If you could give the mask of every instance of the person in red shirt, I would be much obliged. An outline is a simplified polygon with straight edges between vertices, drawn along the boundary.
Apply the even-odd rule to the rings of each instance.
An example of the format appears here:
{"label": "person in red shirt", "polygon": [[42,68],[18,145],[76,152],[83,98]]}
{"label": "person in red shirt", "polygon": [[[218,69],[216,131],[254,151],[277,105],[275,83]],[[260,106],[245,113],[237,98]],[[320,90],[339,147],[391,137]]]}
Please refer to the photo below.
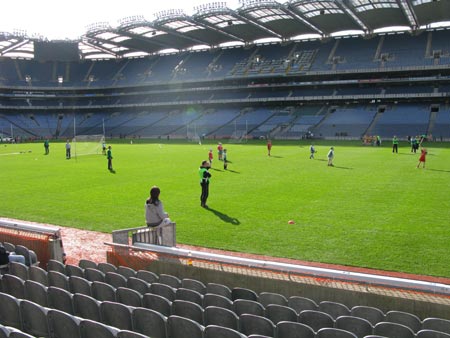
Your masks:
{"label": "person in red shirt", "polygon": [[421,149],[421,154],[419,160],[419,164],[418,162],[417,168],[419,168],[421,163],[423,163],[423,168],[425,168],[425,164],[426,160],[427,150],[424,148]]}
{"label": "person in red shirt", "polygon": [[208,155],[208,159],[211,167],[212,164],[213,158],[213,153],[212,149],[210,149]]}
{"label": "person in red shirt", "polygon": [[217,147],[218,153],[218,159],[220,162],[223,158],[223,148],[222,143],[219,142]]}
{"label": "person in red shirt", "polygon": [[271,156],[271,153],[272,143],[270,139],[269,138],[267,142],[268,156]]}

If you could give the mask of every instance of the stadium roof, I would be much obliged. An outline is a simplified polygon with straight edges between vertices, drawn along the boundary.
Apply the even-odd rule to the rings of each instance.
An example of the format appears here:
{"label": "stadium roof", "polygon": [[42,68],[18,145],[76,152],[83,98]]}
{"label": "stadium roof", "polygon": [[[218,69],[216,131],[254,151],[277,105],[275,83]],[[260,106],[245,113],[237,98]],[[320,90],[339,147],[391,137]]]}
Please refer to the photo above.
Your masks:
{"label": "stadium roof", "polygon": [[[241,0],[241,6],[235,10],[228,8],[225,2],[215,2],[194,8],[195,12],[192,16],[188,16],[181,10],[174,9],[156,13],[154,21],[148,21],[142,16],[135,16],[122,19],[116,27],[101,22],[90,25],[79,41],[59,41],[78,45],[78,58],[114,58],[143,56],[164,52],[174,52],[199,48],[215,48],[230,45],[246,45],[261,41],[288,41],[306,36],[321,38],[344,32],[370,34],[382,29],[392,27],[403,27],[412,31],[427,28],[434,23],[450,21],[450,0],[290,0],[284,4],[271,0]],[[46,41],[44,37],[28,36],[23,30],[13,32],[0,32],[0,57],[14,57],[35,58],[36,43]]]}

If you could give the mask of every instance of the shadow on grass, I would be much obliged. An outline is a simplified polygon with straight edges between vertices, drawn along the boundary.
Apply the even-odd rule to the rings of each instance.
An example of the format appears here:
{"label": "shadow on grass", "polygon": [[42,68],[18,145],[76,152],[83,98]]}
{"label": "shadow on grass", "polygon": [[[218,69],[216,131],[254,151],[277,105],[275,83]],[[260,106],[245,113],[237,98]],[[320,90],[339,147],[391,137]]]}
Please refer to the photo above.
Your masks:
{"label": "shadow on grass", "polygon": [[228,169],[225,171],[233,173],[240,174],[240,172],[234,170]]}
{"label": "shadow on grass", "polygon": [[108,171],[111,172],[109,173],[116,174],[116,171],[112,169]]}
{"label": "shadow on grass", "polygon": [[236,225],[240,225],[240,221],[237,219],[229,216],[219,211],[208,207],[204,209],[213,213],[224,222]]}
{"label": "shadow on grass", "polygon": [[443,172],[450,173],[450,170],[435,169],[430,169],[426,168],[425,170],[430,171]]}
{"label": "shadow on grass", "polygon": [[284,158],[281,156],[271,155],[268,157],[277,158]]}
{"label": "shadow on grass", "polygon": [[219,171],[219,172],[223,172],[223,170],[214,168],[210,168],[210,170]]}
{"label": "shadow on grass", "polygon": [[334,166],[335,168],[342,169],[353,170],[353,168],[349,167],[338,166]]}

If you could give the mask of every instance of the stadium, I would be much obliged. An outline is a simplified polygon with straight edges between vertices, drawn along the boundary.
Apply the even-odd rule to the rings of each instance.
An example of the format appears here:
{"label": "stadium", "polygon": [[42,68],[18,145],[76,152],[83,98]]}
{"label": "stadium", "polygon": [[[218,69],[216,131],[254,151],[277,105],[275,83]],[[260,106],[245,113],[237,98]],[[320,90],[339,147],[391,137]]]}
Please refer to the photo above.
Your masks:
{"label": "stadium", "polygon": [[[104,22],[93,23],[79,40],[50,40],[20,32],[0,32],[0,179],[3,195],[0,211],[0,240],[8,251],[25,257],[24,264],[13,261],[1,266],[0,337],[120,337],[195,338],[387,337],[450,338],[450,302],[448,173],[450,130],[450,28],[443,23],[450,21],[450,1],[432,0],[292,0],[284,4],[269,0],[244,0],[238,9],[229,9],[224,1],[197,6],[191,16],[175,8],[156,13],[152,22],[139,15],[122,19],[116,27]],[[141,221],[143,200],[154,183],[161,187],[164,202],[175,224],[154,231]],[[198,167],[211,148],[214,152],[209,209],[198,206]],[[427,153],[427,170],[415,169],[419,155],[410,145],[416,136]],[[228,148],[231,161],[227,169],[215,156],[218,142]],[[107,171],[102,145],[112,145],[114,170]],[[328,168],[324,162],[331,146],[336,150],[335,168]],[[66,142],[72,144],[72,158],[63,156]],[[392,148],[393,136],[399,139],[399,157]],[[44,139],[50,141],[50,153],[43,154]],[[267,157],[266,140],[275,145]],[[311,144],[319,151],[309,158]]]}

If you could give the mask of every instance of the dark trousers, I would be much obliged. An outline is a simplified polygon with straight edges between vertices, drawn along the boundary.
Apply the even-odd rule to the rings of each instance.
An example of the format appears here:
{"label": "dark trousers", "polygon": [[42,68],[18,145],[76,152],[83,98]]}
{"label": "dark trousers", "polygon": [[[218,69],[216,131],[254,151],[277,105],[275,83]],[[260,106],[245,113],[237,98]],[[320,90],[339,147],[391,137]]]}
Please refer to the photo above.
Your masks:
{"label": "dark trousers", "polygon": [[398,153],[398,145],[397,144],[393,144],[393,148],[392,152]]}
{"label": "dark trousers", "polygon": [[113,169],[112,166],[112,159],[109,158],[108,161],[108,170],[112,170]]}
{"label": "dark trousers", "polygon": [[201,198],[200,196],[201,202],[201,206],[205,206],[206,204],[207,199],[209,194],[209,182],[202,182],[200,183],[202,191],[201,192]]}
{"label": "dark trousers", "polygon": [[70,159],[71,157],[71,149],[66,149],[66,159]]}

